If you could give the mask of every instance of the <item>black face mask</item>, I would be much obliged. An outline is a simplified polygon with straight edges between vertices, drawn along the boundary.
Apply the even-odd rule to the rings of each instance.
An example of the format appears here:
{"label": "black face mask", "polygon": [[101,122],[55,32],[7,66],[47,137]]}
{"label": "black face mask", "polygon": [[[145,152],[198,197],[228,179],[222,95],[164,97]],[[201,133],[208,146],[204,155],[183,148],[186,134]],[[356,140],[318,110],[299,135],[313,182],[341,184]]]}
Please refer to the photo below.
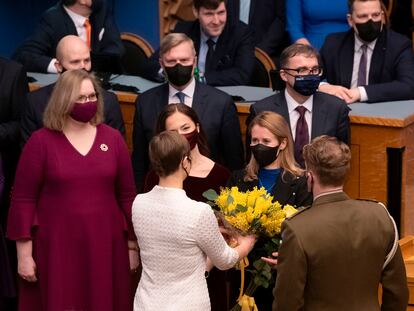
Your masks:
{"label": "black face mask", "polygon": [[371,42],[375,40],[380,34],[382,30],[382,21],[379,21],[375,22],[371,19],[364,23],[355,23],[355,26],[358,32],[358,35],[361,39],[362,40],[366,42]]}
{"label": "black face mask", "polygon": [[295,81],[293,87],[293,89],[303,96],[309,96],[314,94],[317,90],[319,86],[321,78],[319,75],[305,75],[303,76],[297,76],[295,77]]}
{"label": "black face mask", "polygon": [[192,77],[193,69],[193,65],[185,66],[184,66],[180,64],[176,64],[175,66],[171,67],[164,67],[164,69],[167,75],[168,81],[172,84],[176,86],[183,86],[189,82]]}
{"label": "black face mask", "polygon": [[277,158],[278,154],[279,146],[272,147],[266,146],[262,144],[252,145],[251,148],[254,157],[258,163],[260,167],[265,167],[269,165],[274,162]]}

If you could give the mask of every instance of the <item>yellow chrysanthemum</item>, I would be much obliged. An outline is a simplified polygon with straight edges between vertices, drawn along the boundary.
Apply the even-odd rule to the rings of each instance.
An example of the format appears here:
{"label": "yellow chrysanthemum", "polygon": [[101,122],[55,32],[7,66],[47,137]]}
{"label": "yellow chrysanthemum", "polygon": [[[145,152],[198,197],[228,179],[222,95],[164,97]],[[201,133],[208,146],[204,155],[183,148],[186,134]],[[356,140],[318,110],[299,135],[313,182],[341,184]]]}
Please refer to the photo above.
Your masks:
{"label": "yellow chrysanthemum", "polygon": [[296,210],[293,206],[289,205],[285,205],[283,208],[283,210],[285,213],[286,217],[290,217],[297,213],[297,208]]}

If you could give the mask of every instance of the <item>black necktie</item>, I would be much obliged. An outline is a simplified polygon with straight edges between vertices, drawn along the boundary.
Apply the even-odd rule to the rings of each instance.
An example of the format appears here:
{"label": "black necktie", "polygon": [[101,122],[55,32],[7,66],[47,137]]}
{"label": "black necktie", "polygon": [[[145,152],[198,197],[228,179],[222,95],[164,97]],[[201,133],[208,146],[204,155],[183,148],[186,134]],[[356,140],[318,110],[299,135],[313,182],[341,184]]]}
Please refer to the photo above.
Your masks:
{"label": "black necktie", "polygon": [[308,125],[305,118],[305,114],[307,110],[307,108],[303,106],[297,106],[295,109],[300,115],[297,122],[296,128],[294,149],[295,153],[295,158],[298,163],[301,167],[305,167],[302,152],[304,146],[309,143],[309,134]]}
{"label": "black necktie", "polygon": [[206,42],[208,46],[208,50],[206,55],[205,68],[205,73],[210,72],[208,71],[212,70],[213,62],[213,58],[215,42],[210,38]]}
{"label": "black necktie", "polygon": [[358,86],[362,86],[367,85],[366,77],[367,75],[367,45],[365,44],[364,43],[361,47],[362,54],[360,60],[358,75],[357,87]]}

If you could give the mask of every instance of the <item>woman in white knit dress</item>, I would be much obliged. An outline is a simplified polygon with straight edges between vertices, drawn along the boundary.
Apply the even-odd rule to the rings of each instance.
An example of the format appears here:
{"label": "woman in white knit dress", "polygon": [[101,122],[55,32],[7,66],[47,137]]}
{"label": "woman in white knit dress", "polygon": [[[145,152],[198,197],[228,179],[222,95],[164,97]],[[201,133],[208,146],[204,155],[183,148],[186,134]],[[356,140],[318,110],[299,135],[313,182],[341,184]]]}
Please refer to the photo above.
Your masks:
{"label": "woman in white knit dress", "polygon": [[253,246],[255,241],[254,236],[237,237],[239,245],[235,248],[230,248],[220,233],[214,213],[209,205],[189,199],[182,188],[183,182],[191,169],[190,148],[186,139],[175,131],[165,131],[154,137],[149,145],[149,154],[152,166],[160,178],[159,185],[155,186],[150,192],[138,195],[133,203],[132,218],[140,250],[142,266],[142,276],[135,296],[134,310],[202,311],[210,310],[210,302],[205,277],[207,256],[218,269],[228,269],[235,265],[239,258],[246,256]]}

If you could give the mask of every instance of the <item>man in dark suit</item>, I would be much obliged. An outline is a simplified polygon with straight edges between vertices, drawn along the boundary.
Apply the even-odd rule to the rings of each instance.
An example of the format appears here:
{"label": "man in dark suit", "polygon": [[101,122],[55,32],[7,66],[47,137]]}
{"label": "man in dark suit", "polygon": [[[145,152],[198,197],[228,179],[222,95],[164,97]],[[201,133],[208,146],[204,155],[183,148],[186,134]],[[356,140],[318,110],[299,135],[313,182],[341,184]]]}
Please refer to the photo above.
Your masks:
{"label": "man in dark suit", "polygon": [[254,42],[255,46],[261,49],[274,59],[279,56],[281,52],[286,45],[287,40],[285,28],[285,1],[281,0],[227,0],[226,4],[229,21],[236,24],[239,20],[247,24],[252,31],[254,36]]}
{"label": "man in dark suit", "polygon": [[[67,70],[83,69],[87,71],[91,71],[91,62],[89,49],[86,45],[78,36],[68,35],[59,42],[56,53],[57,59],[55,65],[58,72],[61,73]],[[23,142],[26,142],[34,131],[43,127],[43,114],[53,90],[55,84],[50,84],[35,91],[28,94],[26,107],[23,113],[21,124],[21,131]],[[125,132],[124,123],[119,103],[115,94],[102,89],[102,93],[98,96],[103,96],[104,104],[104,122],[108,125],[119,130],[124,136]]]}
{"label": "man in dark suit", "polygon": [[243,167],[243,148],[239,122],[236,108],[230,96],[219,90],[198,82],[194,78],[194,72],[196,61],[196,56],[193,42],[184,33],[173,33],[168,35],[162,40],[160,50],[160,63],[167,75],[169,82],[149,90],[137,97],[133,131],[133,148],[132,159],[137,189],[141,190],[145,175],[149,168],[148,145],[154,134],[157,118],[164,106],[173,103],[183,103],[193,108],[197,114],[206,135],[211,154],[211,159],[219,162],[231,169],[237,169]]}
{"label": "man in dark suit", "polygon": [[40,72],[49,72],[56,73],[56,69],[54,63],[56,62],[55,53],[58,42],[66,35],[78,35],[83,41],[87,43],[92,53],[118,56],[122,55],[124,48],[120,38],[120,34],[108,9],[104,0],[89,0],[85,1],[77,0],[62,0],[44,13],[34,34],[23,43],[16,51],[12,58],[24,65],[27,71]]}
{"label": "man in dark suit", "polygon": [[[244,85],[249,83],[254,69],[255,61],[253,36],[247,26],[240,22],[234,23],[230,23],[227,19],[227,13],[225,0],[194,0],[193,5],[193,12],[197,19],[190,22],[179,22],[176,26],[173,32],[178,33],[184,33],[193,40],[197,55],[197,66],[199,73],[198,80],[205,82],[210,85],[217,86]],[[158,61],[159,55],[157,51],[151,58],[148,63],[144,77],[153,80],[158,80],[160,76],[160,67]]]}
{"label": "man in dark suit", "polygon": [[350,2],[348,21],[352,28],[349,32],[331,34],[327,38],[321,50],[322,61],[324,66],[327,83],[320,86],[319,90],[340,97],[348,103],[359,102],[375,102],[414,99],[414,58],[411,41],[405,37],[387,28],[384,24],[384,13],[381,9],[381,0],[354,0]]}
{"label": "man in dark suit", "polygon": [[[282,241],[278,256],[276,285],[274,291],[273,311],[298,310],[315,310],[358,311],[362,310],[405,311],[408,303],[408,291],[405,267],[398,241],[398,232],[394,221],[383,204],[370,201],[350,199],[343,191],[344,181],[350,168],[351,152],[348,146],[332,137],[324,136],[315,139],[303,149],[307,170],[308,186],[313,193],[314,199],[312,206],[285,220],[282,226]],[[379,283],[382,285],[382,299],[379,303],[378,294]]]}
{"label": "man in dark suit", "polygon": [[[347,106],[343,101],[334,96],[317,92],[322,71],[318,61],[318,53],[316,49],[310,46],[299,44],[293,44],[285,49],[280,56],[280,77],[286,84],[286,90],[266,98],[252,105],[250,109],[250,114],[247,120],[247,125],[259,112],[268,110],[275,112],[283,116],[289,124],[292,132],[292,136],[295,142],[295,157],[299,164],[303,167],[304,163],[301,155],[303,146],[313,138],[324,134],[337,137],[340,140],[348,144],[350,143],[350,127],[348,115],[350,109]],[[245,146],[250,146],[248,141]]]}
{"label": "man in dark suit", "polygon": [[[10,199],[10,194],[19,155],[20,151],[20,121],[21,111],[23,107],[28,89],[25,72],[20,64],[5,59],[0,57],[0,284],[0,310],[16,310],[15,303],[11,298],[15,297],[16,293],[14,283],[15,278],[12,272],[16,270],[15,263],[15,244],[8,245],[9,254],[8,255],[4,242],[3,229],[5,229]],[[11,263],[14,268],[10,270],[9,255],[11,255]]]}

